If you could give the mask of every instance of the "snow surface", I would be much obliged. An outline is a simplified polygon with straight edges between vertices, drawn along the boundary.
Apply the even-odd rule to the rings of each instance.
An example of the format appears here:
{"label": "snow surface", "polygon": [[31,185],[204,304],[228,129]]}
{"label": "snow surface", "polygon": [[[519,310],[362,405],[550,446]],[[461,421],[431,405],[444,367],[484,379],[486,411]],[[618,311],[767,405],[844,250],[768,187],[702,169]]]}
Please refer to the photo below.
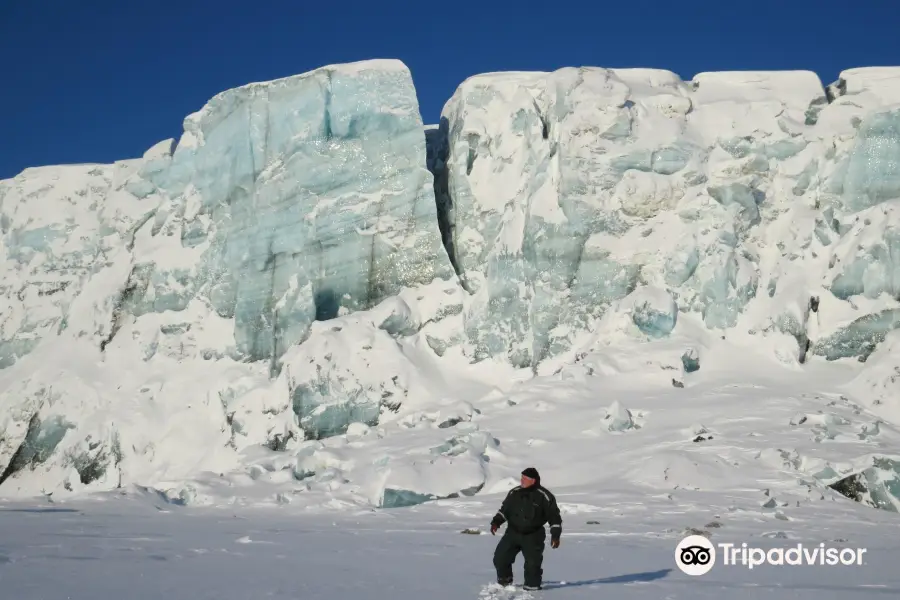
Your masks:
{"label": "snow surface", "polygon": [[[210,510],[171,506],[149,492],[128,497],[110,493],[90,501],[0,504],[0,578],[5,598],[129,598],[153,600],[163,597],[225,600],[318,598],[325,599],[421,600],[569,598],[574,599],[684,599],[753,598],[831,600],[888,598],[900,594],[900,578],[895,567],[894,519],[880,511],[855,512],[847,503],[826,501],[796,509],[790,522],[773,518],[774,511],[717,511],[697,502],[683,503],[652,495],[639,499],[622,494],[612,506],[592,493],[560,492],[559,496],[565,529],[560,548],[545,550],[543,592],[496,591],[491,556],[499,537],[489,536],[488,521],[503,496],[450,500],[410,508],[378,511],[325,508],[314,510],[284,506],[274,509],[223,508]],[[771,567],[718,566],[702,577],[682,575],[674,563],[674,548],[688,526],[710,532],[712,542],[746,543],[762,549],[804,547],[866,548],[863,565]],[[514,566],[515,582],[522,584],[522,558]]]}
{"label": "snow surface", "polygon": [[[548,552],[547,576],[572,597],[594,597],[622,584],[630,597],[752,597],[760,591],[815,598],[898,593],[898,578],[886,567],[900,505],[900,68],[854,69],[826,89],[811,73],[705,73],[688,82],[665,70],[588,68],[478,75],[461,84],[436,125],[422,125],[409,72],[399,61],[367,61],[225,91],[186,119],[183,137],[158,143],[138,159],[118,163],[34,168],[0,184],[0,496],[12,502],[0,516],[0,585],[21,595],[241,597],[490,597],[492,537],[460,535],[462,528],[483,529],[524,466],[535,466],[563,505],[563,548]],[[690,580],[673,570],[672,552],[687,528],[710,529],[714,539],[768,543],[842,539],[871,549],[864,567],[750,573],[734,570]]]}

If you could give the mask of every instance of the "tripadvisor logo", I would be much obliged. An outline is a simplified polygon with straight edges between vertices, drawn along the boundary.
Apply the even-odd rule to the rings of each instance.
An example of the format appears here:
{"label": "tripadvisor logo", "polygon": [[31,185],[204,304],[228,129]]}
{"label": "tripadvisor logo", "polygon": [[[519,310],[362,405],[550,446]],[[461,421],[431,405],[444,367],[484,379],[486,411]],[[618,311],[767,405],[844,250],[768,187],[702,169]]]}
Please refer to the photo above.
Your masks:
{"label": "tripadvisor logo", "polygon": [[805,547],[802,543],[788,548],[771,548],[767,550],[761,548],[751,547],[746,544],[718,543],[718,550],[705,536],[691,535],[680,541],[675,550],[675,563],[683,573],[693,576],[703,575],[709,572],[717,562],[717,554],[721,559],[721,564],[725,566],[744,566],[750,569],[763,565],[788,566],[818,565],[822,566],[851,565],[862,565],[866,548],[840,548],[826,547],[823,542],[817,546]]}
{"label": "tripadvisor logo", "polygon": [[705,537],[698,535],[692,535],[681,540],[675,551],[675,562],[681,571],[688,575],[694,576],[703,575],[709,572],[716,563],[716,551],[712,543]]}

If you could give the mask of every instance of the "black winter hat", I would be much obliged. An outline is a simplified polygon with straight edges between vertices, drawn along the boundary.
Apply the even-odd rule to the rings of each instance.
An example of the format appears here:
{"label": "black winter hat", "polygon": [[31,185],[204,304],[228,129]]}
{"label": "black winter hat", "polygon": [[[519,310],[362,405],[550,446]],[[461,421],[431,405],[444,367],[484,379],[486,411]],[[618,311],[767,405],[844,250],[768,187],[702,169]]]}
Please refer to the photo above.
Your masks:
{"label": "black winter hat", "polygon": [[525,476],[535,480],[536,484],[540,484],[540,476],[537,470],[533,467],[529,467],[522,471],[522,475],[526,475]]}

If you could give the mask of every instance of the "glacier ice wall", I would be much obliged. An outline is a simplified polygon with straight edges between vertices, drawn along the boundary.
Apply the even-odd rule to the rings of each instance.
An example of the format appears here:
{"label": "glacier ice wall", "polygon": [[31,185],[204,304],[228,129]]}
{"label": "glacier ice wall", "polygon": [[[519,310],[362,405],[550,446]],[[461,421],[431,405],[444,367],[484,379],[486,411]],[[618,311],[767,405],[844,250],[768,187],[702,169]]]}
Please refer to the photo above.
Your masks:
{"label": "glacier ice wall", "polygon": [[[144,173],[162,199],[153,229],[180,237],[181,247],[196,248],[200,255],[187,275],[182,267],[165,268],[148,264],[140,279],[148,284],[132,301],[131,312],[178,309],[197,293],[205,296],[219,315],[235,319],[235,339],[238,355],[254,360],[281,356],[290,346],[304,340],[311,322],[370,307],[410,285],[422,284],[453,273],[438,236],[431,177],[424,163],[425,138],[410,72],[397,61],[377,61],[322,69],[296,77],[225,91],[185,120],[185,133],[166,168]],[[164,282],[183,277],[185,287],[172,295]]]}
{"label": "glacier ice wall", "polygon": [[[110,164],[31,168],[0,187],[0,493],[21,494],[146,483],[165,489],[202,471],[219,473],[239,468],[250,449],[264,447],[297,459],[296,478],[306,476],[305,454],[325,437],[378,431],[378,425],[440,413],[447,381],[432,390],[426,381],[445,366],[488,360],[534,369],[576,358],[593,340],[615,345],[621,332],[639,341],[673,337],[687,342],[671,358],[690,373],[701,365],[695,335],[774,337],[790,345],[790,361],[876,358],[857,386],[890,398],[897,378],[896,329],[900,329],[900,69],[855,69],[827,88],[811,73],[706,73],[686,82],[663,70],[572,68],[549,73],[481,74],[462,83],[445,107],[440,125],[423,127],[409,71],[398,61],[365,61],[225,91],[185,120],[182,138],[158,143],[141,158]],[[376,459],[390,474],[374,475],[373,499],[391,504],[390,494],[452,494],[484,484],[483,444],[455,438],[435,451],[460,469],[446,485],[417,490],[394,456]],[[324,486],[344,471],[323,453],[311,453]]]}
{"label": "glacier ice wall", "polygon": [[[185,119],[183,136],[176,145],[170,140],[153,147],[143,159],[122,165],[28,171],[1,187],[6,270],[35,274],[23,289],[3,289],[4,295],[16,310],[3,324],[0,366],[33,348],[41,333],[66,320],[69,292],[61,303],[49,297],[72,283],[71,279],[103,268],[113,245],[128,251],[116,296],[107,300],[110,323],[88,327],[105,348],[124,320],[150,313],[184,310],[193,299],[200,299],[221,317],[234,320],[234,347],[217,349],[248,360],[275,359],[307,336],[311,322],[370,307],[404,288],[454,274],[438,234],[431,175],[425,164],[425,137],[410,73],[399,61],[369,61],[320,69],[285,79],[227,90]],[[114,213],[116,203],[127,205],[128,220]],[[48,210],[33,210],[37,202]]]}
{"label": "glacier ice wall", "polygon": [[13,179],[0,181],[0,269],[3,274],[0,293],[0,369],[10,366],[20,357],[31,351],[43,338],[61,333],[75,320],[75,326],[93,330],[106,325],[85,324],[83,317],[91,318],[79,308],[79,297],[115,270],[111,268],[133,242],[135,228],[142,224],[153,208],[137,201],[124,187],[140,166],[142,159],[106,165],[81,165],[29,168]]}
{"label": "glacier ice wall", "polygon": [[[500,354],[523,368],[570,350],[579,335],[611,309],[635,311],[634,293],[670,296],[678,311],[697,315],[707,329],[725,331],[739,327],[755,332],[775,330],[798,338],[798,355],[806,353],[808,304],[824,295],[851,302],[859,294],[897,306],[895,210],[900,196],[900,111],[900,73],[895,69],[859,69],[843,73],[841,81],[826,89],[812,72],[703,73],[687,83],[668,71],[641,69],[566,68],[550,73],[493,73],[466,79],[444,107],[440,135],[446,147],[433,150],[446,181],[443,214],[449,251],[474,298],[466,314],[466,331],[475,361]],[[866,355],[866,344],[840,344],[827,337],[810,341],[811,352],[829,357]],[[636,335],[657,336],[674,328],[675,312],[663,328],[647,325],[649,316],[633,315]],[[827,332],[830,336],[855,336],[852,321],[869,313],[857,304],[852,318],[838,310],[845,332]],[[885,316],[863,329],[890,329],[895,321]]]}
{"label": "glacier ice wall", "polygon": [[[282,369],[279,359],[293,346],[307,339],[313,323],[375,306],[408,290],[456,278],[440,239],[431,175],[426,164],[425,134],[410,73],[400,61],[378,60],[326,67],[276,81],[252,84],[223,92],[185,119],[182,138],[160,142],[138,159],[112,164],[32,168],[0,184],[0,267],[4,271],[0,297],[0,463],[7,482],[4,488],[35,491],[46,477],[70,490],[89,481],[107,484],[187,475],[196,466],[228,469],[245,443],[285,448],[291,441],[345,430],[348,423],[335,416],[328,429],[308,413],[318,407],[340,417],[349,401],[336,393],[302,399],[268,378]],[[388,315],[376,334],[388,341],[427,328],[435,346],[447,335],[433,328],[445,315],[408,308]],[[53,451],[30,451],[50,423],[67,423],[53,429]],[[372,421],[382,408],[380,396],[374,403],[359,402],[360,421]],[[217,448],[180,462],[169,454],[200,445]],[[159,416],[182,424],[150,425]],[[439,291],[438,311],[451,296]],[[345,371],[316,380],[323,386]]]}

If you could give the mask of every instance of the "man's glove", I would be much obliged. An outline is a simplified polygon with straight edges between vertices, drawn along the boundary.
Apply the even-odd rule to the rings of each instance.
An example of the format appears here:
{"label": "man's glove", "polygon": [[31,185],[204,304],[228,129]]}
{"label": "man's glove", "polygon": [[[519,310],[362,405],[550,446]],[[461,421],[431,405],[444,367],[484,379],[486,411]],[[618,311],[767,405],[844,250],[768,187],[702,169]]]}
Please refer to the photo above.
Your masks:
{"label": "man's glove", "polygon": [[559,547],[560,543],[560,538],[556,537],[551,539],[551,548],[555,549]]}
{"label": "man's glove", "polygon": [[496,535],[495,534],[499,527],[496,523],[492,522],[490,528],[492,535]]}

